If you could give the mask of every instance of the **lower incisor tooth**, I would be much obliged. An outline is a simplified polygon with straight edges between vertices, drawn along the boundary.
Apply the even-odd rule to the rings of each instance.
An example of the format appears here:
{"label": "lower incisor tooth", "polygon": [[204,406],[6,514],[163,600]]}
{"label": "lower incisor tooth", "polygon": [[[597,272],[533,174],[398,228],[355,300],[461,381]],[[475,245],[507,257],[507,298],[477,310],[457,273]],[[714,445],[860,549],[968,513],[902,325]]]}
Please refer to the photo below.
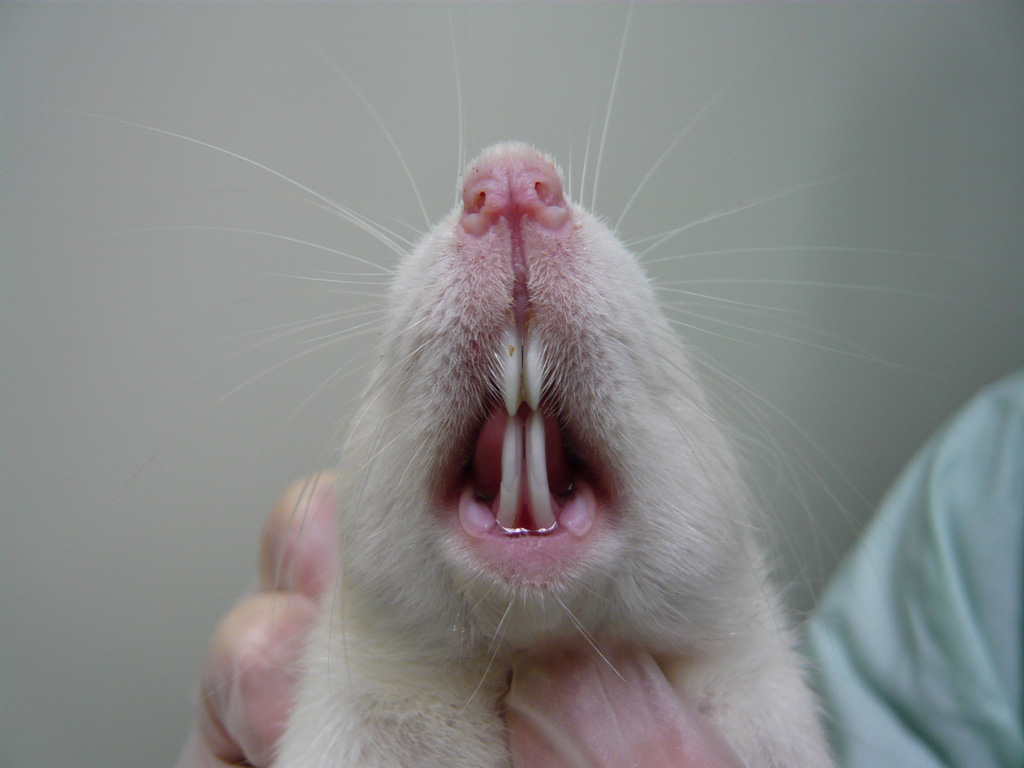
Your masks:
{"label": "lower incisor tooth", "polygon": [[503,442],[501,460],[502,473],[499,494],[499,505],[497,520],[500,525],[507,530],[513,529],[519,505],[522,470],[523,442],[521,421],[514,415],[507,420]]}
{"label": "lower incisor tooth", "polygon": [[531,410],[527,418],[525,448],[527,468],[527,483],[532,515],[538,530],[547,530],[553,528],[556,522],[551,505],[551,498],[547,480],[544,427],[542,414],[536,410]]}

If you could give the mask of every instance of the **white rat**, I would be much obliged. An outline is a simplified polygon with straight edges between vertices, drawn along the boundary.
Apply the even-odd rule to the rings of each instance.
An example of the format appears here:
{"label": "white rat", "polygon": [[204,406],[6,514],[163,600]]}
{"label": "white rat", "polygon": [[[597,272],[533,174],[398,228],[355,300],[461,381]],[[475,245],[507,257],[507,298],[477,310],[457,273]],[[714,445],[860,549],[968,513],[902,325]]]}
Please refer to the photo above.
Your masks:
{"label": "white rat", "polygon": [[504,143],[485,150],[465,171],[460,205],[432,229],[405,260],[390,291],[383,349],[344,447],[340,484],[341,576],[309,646],[300,697],[281,746],[276,768],[334,768],[363,766],[496,768],[510,765],[500,708],[513,658],[522,649],[581,640],[624,645],[650,652],[678,693],[706,713],[745,765],[812,768],[832,765],[813,697],[806,687],[791,628],[753,532],[752,504],[681,342],[670,329],[636,260],[597,217],[565,198],[560,170],[550,160],[524,144]]}

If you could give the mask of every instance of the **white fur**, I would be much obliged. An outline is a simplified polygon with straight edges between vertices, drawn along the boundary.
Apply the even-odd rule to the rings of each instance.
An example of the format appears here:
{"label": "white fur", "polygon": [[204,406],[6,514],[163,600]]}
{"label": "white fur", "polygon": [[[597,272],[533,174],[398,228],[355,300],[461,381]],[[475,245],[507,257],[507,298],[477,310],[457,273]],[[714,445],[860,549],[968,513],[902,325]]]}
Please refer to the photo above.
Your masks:
{"label": "white fur", "polygon": [[[679,340],[670,330],[636,261],[601,222],[582,208],[571,206],[575,229],[565,246],[570,258],[531,263],[531,301],[561,413],[613,480],[619,525],[608,527],[588,555],[554,582],[541,587],[514,583],[479,566],[435,510],[439,478],[463,453],[482,417],[491,384],[477,352],[497,343],[508,317],[508,285],[498,273],[464,269],[454,257],[458,209],[438,224],[404,262],[390,294],[390,316],[381,354],[345,447],[340,498],[342,576],[310,644],[301,696],[280,750],[277,768],[313,768],[369,766],[477,768],[510,764],[498,709],[513,651],[545,639],[579,640],[575,620],[597,637],[623,641],[651,651],[675,687],[704,710],[747,766],[831,766],[813,699],[804,684],[791,630],[752,533],[750,505],[737,468]],[[522,145],[500,145],[481,156],[533,152]]]}

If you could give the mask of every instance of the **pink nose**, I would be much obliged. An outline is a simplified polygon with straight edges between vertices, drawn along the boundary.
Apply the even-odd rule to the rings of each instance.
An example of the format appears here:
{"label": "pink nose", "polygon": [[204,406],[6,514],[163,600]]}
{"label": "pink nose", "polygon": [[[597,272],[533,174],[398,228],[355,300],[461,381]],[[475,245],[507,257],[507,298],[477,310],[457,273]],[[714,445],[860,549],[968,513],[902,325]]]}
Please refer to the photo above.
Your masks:
{"label": "pink nose", "polygon": [[512,147],[484,157],[469,172],[463,186],[463,212],[460,225],[467,234],[477,236],[484,235],[499,218],[504,218],[513,223],[519,223],[524,217],[550,230],[558,230],[570,217],[563,195],[562,183],[555,168],[541,156],[526,148]]}

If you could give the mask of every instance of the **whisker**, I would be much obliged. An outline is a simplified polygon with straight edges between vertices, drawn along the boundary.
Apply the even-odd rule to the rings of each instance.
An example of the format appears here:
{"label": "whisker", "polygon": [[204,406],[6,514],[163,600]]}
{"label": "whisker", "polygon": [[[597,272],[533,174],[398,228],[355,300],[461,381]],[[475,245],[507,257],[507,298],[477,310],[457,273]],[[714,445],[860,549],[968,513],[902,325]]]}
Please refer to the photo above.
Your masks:
{"label": "whisker", "polygon": [[[459,177],[466,165],[465,150],[465,128],[464,121],[465,115],[463,106],[461,78],[458,56],[458,50],[451,5],[446,5],[452,49],[453,68],[456,88],[458,127],[458,167],[455,174],[455,179]],[[459,203],[458,189],[456,189],[455,206]]]}
{"label": "whisker", "polygon": [[[341,285],[367,287],[385,287],[390,283],[367,280],[347,280],[340,277],[320,277],[246,268],[238,268],[243,271],[270,277],[277,277],[291,280],[324,283],[331,285]],[[353,277],[377,277],[366,273],[350,273],[316,269],[315,272],[325,275],[347,275]],[[354,291],[330,290],[331,295],[343,295],[366,296],[366,291]]]}
{"label": "whisker", "polygon": [[[299,515],[301,509],[302,518],[299,523],[299,529],[298,536],[301,537],[306,528],[310,504],[312,500],[312,493],[322,478],[324,471],[318,471],[312,475],[308,475],[304,478],[302,486],[289,515],[289,523],[294,522]],[[275,563],[274,584],[285,584],[284,574],[282,570],[283,562]],[[292,561],[291,566],[298,568],[298,558]]]}
{"label": "whisker", "polygon": [[[824,494],[854,531],[858,525],[856,516],[840,498],[832,483],[818,470],[798,441],[769,427],[772,422],[755,404],[778,417],[810,447],[854,494],[859,503],[869,510],[871,505],[863,494],[826,451],[777,406],[765,397],[760,395],[718,366],[705,359],[701,362],[707,371],[725,381],[732,387],[743,391],[744,397],[731,401],[743,407],[742,413],[719,396],[715,398],[719,408],[752,425],[742,432],[734,432],[731,439],[735,445],[751,443],[750,435],[756,432],[769,441],[772,449],[766,451],[763,445],[755,443],[754,447],[761,460],[769,459],[776,468],[776,475],[803,505],[804,510],[811,510],[804,484],[797,476],[802,475]],[[809,512],[806,517],[819,542],[830,540],[818,516]],[[805,570],[811,565],[807,558],[801,558]],[[785,533],[777,526],[768,526],[776,533]]]}
{"label": "whisker", "polygon": [[[314,274],[333,276],[337,277],[337,282],[345,284],[361,285],[385,288],[391,284],[391,280],[387,277],[382,280],[376,280],[381,275],[370,273],[359,273],[348,271],[333,270],[321,268],[317,268],[310,271]],[[351,281],[342,280],[341,277],[370,278],[365,280]]]}
{"label": "whisker", "polygon": [[561,599],[557,594],[551,593],[551,597],[558,603],[572,623],[591,647],[607,665],[619,678],[625,682],[625,678],[618,671],[600,649],[588,631]]}
{"label": "whisker", "polygon": [[[731,322],[685,309],[677,305],[673,307],[674,311],[707,321],[768,338],[774,338],[789,342],[806,346],[839,355],[878,364],[915,373],[922,373],[908,366],[902,366],[896,363],[881,361],[877,357],[867,354],[840,349],[801,338]],[[703,328],[692,326],[685,326],[699,331],[708,332]],[[675,322],[674,318],[669,318],[669,322]],[[738,341],[741,339],[732,339]]]}
{"label": "whisker", "polygon": [[[718,338],[720,338],[731,342],[749,345],[757,345],[755,341],[741,338],[721,332],[715,332],[701,326],[692,324],[678,319],[669,317],[668,320],[672,325]],[[701,315],[695,315],[701,319],[708,319]]]}
{"label": "whisker", "polygon": [[374,330],[382,322],[379,320],[372,321],[331,333],[309,339],[293,342],[295,344],[306,344],[315,343],[329,339],[336,341],[347,340],[365,335]]}
{"label": "whisker", "polygon": [[571,202],[574,200],[572,189],[573,179],[573,149],[571,140],[570,140],[568,156],[568,160],[566,168],[566,187],[565,192],[567,200]]}
{"label": "whisker", "polygon": [[[829,466],[867,508],[872,507],[871,503],[844,472],[819,442],[815,440],[809,432],[800,426],[798,422],[769,400],[741,382],[738,378],[729,375],[720,367],[705,359],[702,363],[708,370],[743,392],[746,396],[763,405],[780,418],[816,451],[817,455],[821,456]],[[841,509],[845,509],[827,483],[823,479],[821,487]]]}
{"label": "whisker", "polygon": [[363,215],[290,177],[254,159],[220,146],[186,135],[149,125],[111,116],[77,110],[72,110],[75,114],[157,133],[200,146],[236,159],[271,175],[304,192],[319,200],[350,223],[361,229],[399,255],[403,255],[403,250],[394,242],[375,224]]}
{"label": "whisker", "polygon": [[592,109],[590,121],[588,129],[581,170],[581,175],[579,189],[579,203],[583,205],[586,193],[585,190],[586,177],[591,147],[592,147],[593,130],[596,117],[596,107]]}
{"label": "whisker", "polygon": [[[291,425],[305,409],[326,387],[339,379],[349,375],[353,375],[361,370],[365,364],[360,364],[337,368],[304,398],[275,432],[272,438],[265,442],[271,444],[282,437]],[[339,436],[336,431],[328,445],[335,445]],[[327,455],[335,451],[326,449],[322,453]]]}
{"label": "whisker", "polygon": [[[223,345],[249,337],[266,333],[270,335],[265,338],[258,339],[242,349],[227,355],[224,360],[236,359],[277,341],[329,324],[362,316],[372,315],[380,312],[379,308],[370,310],[353,310],[330,313],[317,318],[294,321],[277,326],[240,334],[232,338],[219,341],[217,345]],[[339,341],[357,338],[367,333],[383,322],[378,318],[353,326],[348,326],[338,331],[312,338],[291,342],[295,345],[313,343],[329,338]]]}
{"label": "whisker", "polygon": [[[361,214],[357,214],[353,211],[347,212],[341,211],[317,201],[304,198],[298,198],[302,203],[326,212],[333,216],[337,216],[347,221],[351,220],[348,214],[357,215],[369,226],[373,227],[380,233],[391,239],[394,246],[390,249],[401,258],[406,252],[414,247],[414,242],[390,228]],[[389,216],[391,221],[409,229],[417,236],[422,236],[423,232],[411,225]]]}
{"label": "whisker", "polygon": [[485,592],[473,605],[468,608],[467,614],[473,614],[486,599],[490,597],[495,590],[495,586],[490,586]]}
{"label": "whisker", "polygon": [[376,109],[345,70],[332,59],[325,54],[318,46],[312,45],[312,49],[332,68],[334,72],[343,78],[363,105],[369,112],[385,136],[409,181],[422,214],[426,226],[429,230],[431,222],[414,177],[400,149],[391,132]]}
{"label": "whisker", "polygon": [[373,268],[377,271],[374,276],[382,274],[391,275],[394,271],[368,260],[322,244],[282,234],[238,227],[197,225],[175,225],[115,230],[83,236],[79,239],[88,239],[118,235],[145,234],[163,232],[178,232],[199,231],[222,232],[257,236],[291,243],[319,250],[357,262]]}
{"label": "whisker", "polygon": [[[347,330],[330,336],[311,347],[276,363],[268,368],[244,381],[219,398],[216,402],[222,403],[230,399],[240,391],[277,370],[296,361],[301,358],[325,348],[343,339],[350,338],[355,335]],[[363,329],[374,324],[364,324]]]}
{"label": "whisker", "polygon": [[[692,283],[699,284],[703,281],[697,280],[690,281],[685,280],[656,285],[654,289],[656,293],[669,293],[706,300],[715,305],[725,304],[748,309],[758,309],[772,311],[770,312],[803,314],[797,310],[789,309],[741,301],[713,295],[705,294],[674,287],[677,284],[687,285]],[[661,301],[663,307],[679,307],[690,306],[689,302],[675,302]]]}
{"label": "whisker", "polygon": [[473,701],[485,682],[489,673],[500,650],[500,642],[504,635],[506,621],[509,615],[515,600],[514,596],[509,602],[495,630],[495,633],[487,649],[489,656],[488,662],[483,672],[477,685],[460,711],[458,715],[462,715]]}
{"label": "whisker", "polygon": [[353,309],[336,311],[312,318],[305,318],[238,334],[212,342],[206,346],[222,346],[229,345],[247,338],[268,333],[280,333],[256,342],[240,353],[232,353],[236,357],[242,353],[251,351],[263,345],[312,328],[334,322],[382,312],[381,307],[367,309],[362,307]]}
{"label": "whisker", "polygon": [[[687,252],[643,261],[645,265],[649,265],[699,257],[710,256],[738,255],[752,253],[848,253],[869,255],[930,258],[960,262],[966,261],[962,257],[919,251],[848,246],[760,246]],[[633,241],[634,245],[647,239]]]}
{"label": "whisker", "polygon": [[590,210],[596,210],[596,203],[598,188],[598,180],[602,162],[605,143],[622,66],[626,44],[635,5],[631,3],[628,10],[619,49],[602,130],[594,176]]}
{"label": "whisker", "polygon": [[766,194],[734,207],[714,212],[676,228],[667,231],[661,234],[635,241],[631,245],[653,240],[652,244],[636,254],[638,259],[643,262],[646,255],[669,240],[688,230],[704,224],[719,220],[793,194],[851,176],[852,172],[831,175],[820,180],[794,185],[773,193]]}
{"label": "whisker", "polygon": [[420,442],[416,447],[412,455],[406,464],[405,468],[395,483],[396,487],[401,487],[402,484],[409,471],[415,464],[425,443]]}
{"label": "whisker", "polygon": [[[364,403],[359,415],[353,425],[353,430],[360,423],[359,419],[365,414],[369,412],[370,408],[381,394],[385,391],[387,385],[394,376],[401,375],[401,368],[404,363],[421,350],[429,342],[425,341],[418,347],[409,351],[407,355],[400,360],[395,362],[389,369],[383,372],[380,384],[370,399]],[[408,332],[426,319],[425,318],[412,322],[404,331]],[[407,403],[404,407],[412,407],[413,403]]]}
{"label": "whisker", "polygon": [[614,225],[613,230],[618,231],[623,220],[642,191],[652,177],[671,154],[677,145],[728,92],[734,84],[747,74],[754,66],[753,61],[733,76],[694,116],[677,134],[669,145],[646,173],[625,205]]}
{"label": "whisker", "polygon": [[[738,285],[757,285],[830,289],[848,291],[862,291],[881,295],[888,294],[902,297],[936,301],[1016,315],[1023,315],[1024,311],[1007,307],[996,307],[989,303],[977,301],[933,291],[924,291],[860,283],[846,283],[775,278],[702,278],[666,282],[664,290],[673,290],[669,286],[677,284]],[[704,298],[719,298],[717,297],[692,294]],[[679,289],[679,293],[688,293]],[[724,302],[729,300],[720,299]]]}

